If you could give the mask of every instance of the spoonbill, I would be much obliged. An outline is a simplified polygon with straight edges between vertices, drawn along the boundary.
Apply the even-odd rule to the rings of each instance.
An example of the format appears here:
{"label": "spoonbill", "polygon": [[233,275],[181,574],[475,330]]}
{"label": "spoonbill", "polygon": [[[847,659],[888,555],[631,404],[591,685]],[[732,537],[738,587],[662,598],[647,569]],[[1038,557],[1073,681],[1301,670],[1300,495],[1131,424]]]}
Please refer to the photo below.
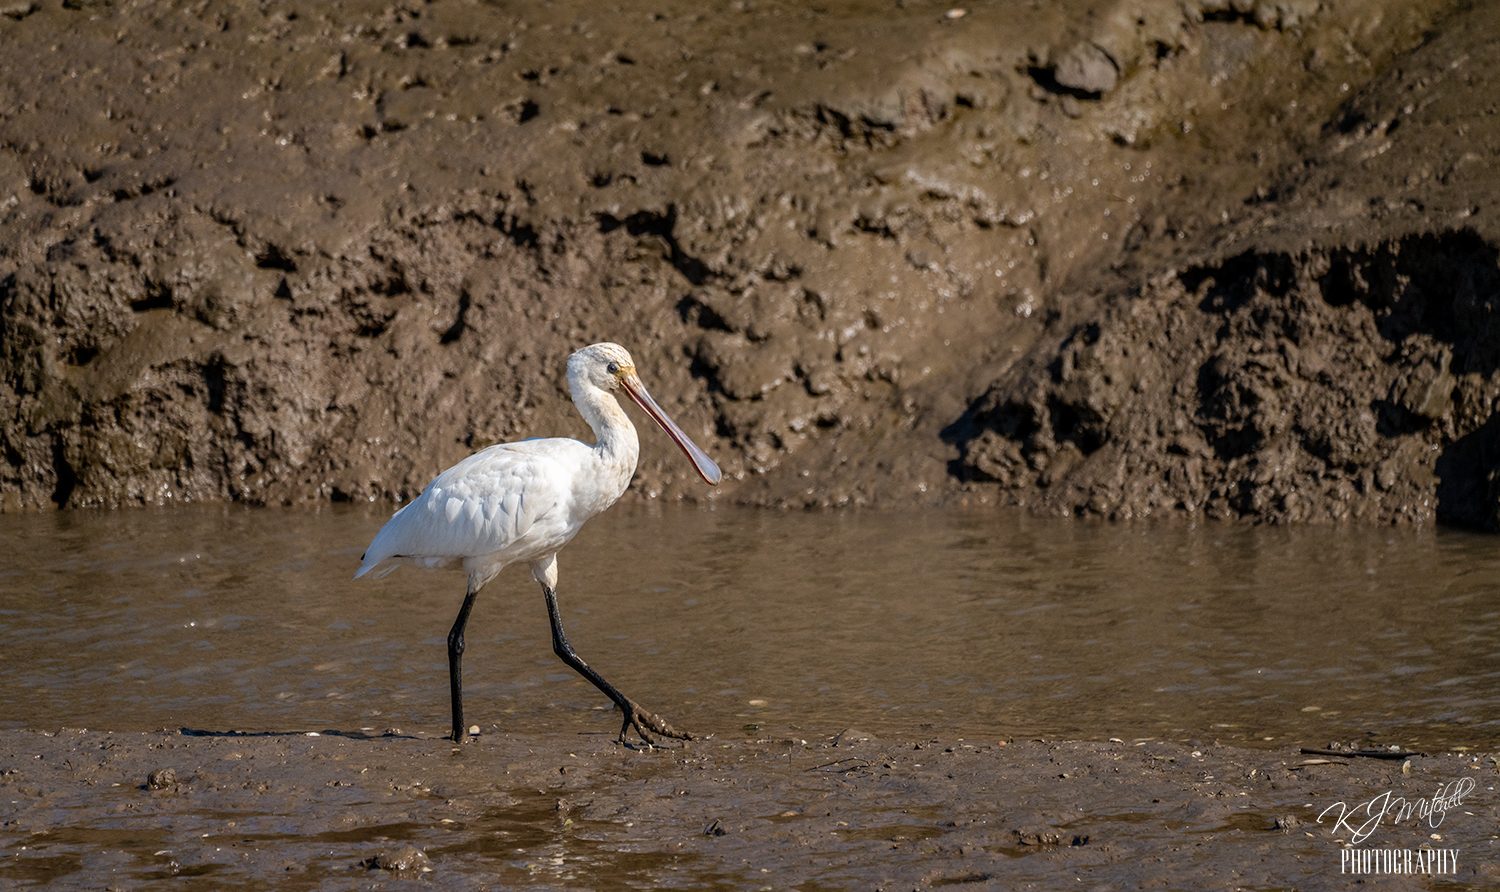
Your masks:
{"label": "spoonbill", "polygon": [[447,639],[454,742],[465,742],[461,680],[465,627],[479,590],[510,564],[528,561],[533,578],[541,585],[549,615],[554,653],[614,702],[624,715],[618,741],[624,744],[631,729],[649,746],[654,735],[683,740],[692,739],[620,692],[577,655],[564,633],[557,601],[557,554],[590,518],[610,507],[624,493],[636,469],[639,453],[638,434],[614,395],[622,390],[678,445],[707,484],[718,485],[722,476],[719,467],[665,413],[642,384],[630,353],[615,343],[597,343],[574,352],[567,361],[567,379],[572,400],[598,441],[593,446],[570,438],[531,439],[488,447],[437,475],[417,498],[397,511],[378,532],[364,554],[355,578],[374,572],[378,578],[405,563],[426,568],[462,568],[467,574],[467,593]]}

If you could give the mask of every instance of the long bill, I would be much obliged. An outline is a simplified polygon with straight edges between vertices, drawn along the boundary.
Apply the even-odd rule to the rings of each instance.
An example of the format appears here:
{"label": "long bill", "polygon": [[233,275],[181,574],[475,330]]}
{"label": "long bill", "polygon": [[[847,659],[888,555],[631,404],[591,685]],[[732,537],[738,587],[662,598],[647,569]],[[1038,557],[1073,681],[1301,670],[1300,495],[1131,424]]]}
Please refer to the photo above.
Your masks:
{"label": "long bill", "polygon": [[621,378],[623,388],[633,401],[662,428],[690,460],[701,477],[710,485],[716,485],[722,480],[722,472],[716,463],[683,432],[665,413],[650,395],[638,378],[632,374]]}

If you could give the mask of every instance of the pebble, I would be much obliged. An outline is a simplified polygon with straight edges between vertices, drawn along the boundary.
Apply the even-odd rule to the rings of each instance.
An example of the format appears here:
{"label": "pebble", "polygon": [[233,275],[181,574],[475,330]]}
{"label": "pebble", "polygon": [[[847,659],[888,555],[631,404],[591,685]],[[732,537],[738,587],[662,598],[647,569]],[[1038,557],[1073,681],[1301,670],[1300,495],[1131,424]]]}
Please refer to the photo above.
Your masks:
{"label": "pebble", "polygon": [[431,861],[423,851],[413,846],[405,846],[393,851],[380,853],[360,863],[369,869],[376,869],[392,871],[407,871],[412,870],[431,871]]}
{"label": "pebble", "polygon": [[163,768],[149,773],[146,786],[152,790],[161,790],[174,786],[177,782],[177,778],[174,768]]}

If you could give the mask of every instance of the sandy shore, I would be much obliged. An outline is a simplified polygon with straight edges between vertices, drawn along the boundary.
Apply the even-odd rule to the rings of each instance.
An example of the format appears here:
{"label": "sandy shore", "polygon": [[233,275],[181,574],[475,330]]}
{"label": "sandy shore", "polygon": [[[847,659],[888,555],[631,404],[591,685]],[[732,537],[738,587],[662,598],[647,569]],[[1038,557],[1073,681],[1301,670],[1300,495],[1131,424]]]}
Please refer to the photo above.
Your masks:
{"label": "sandy shore", "polygon": [[[1455,876],[1364,876],[1363,888],[1493,887],[1500,882],[1500,801],[1496,798],[1497,760],[1489,754],[1440,754],[1383,760],[1192,744],[929,738],[881,741],[852,730],[826,739],[700,740],[674,750],[636,751],[615,745],[608,736],[490,733],[460,750],[439,738],[393,734],[61,730],[0,732],[0,882],[124,888],[186,875],[259,887],[400,886],[413,879],[442,888],[709,888],[1062,888],[1346,888],[1357,882],[1342,851],[1351,829],[1372,831],[1356,850],[1428,848],[1456,852]],[[1429,821],[1392,812],[1372,825],[1362,807],[1386,793],[1439,805]],[[1341,801],[1351,810],[1344,825],[1319,813]]]}

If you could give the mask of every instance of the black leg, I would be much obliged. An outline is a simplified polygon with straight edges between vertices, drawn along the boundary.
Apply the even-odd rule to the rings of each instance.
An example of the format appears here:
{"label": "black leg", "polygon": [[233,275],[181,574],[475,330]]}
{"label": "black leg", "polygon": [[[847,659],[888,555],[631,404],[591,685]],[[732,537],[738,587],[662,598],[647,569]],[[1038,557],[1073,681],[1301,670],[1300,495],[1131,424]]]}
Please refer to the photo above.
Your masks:
{"label": "black leg", "polygon": [[469,588],[457,617],[448,637],[448,653],[450,673],[450,686],[452,713],[452,739],[457,743],[465,742],[467,735],[463,719],[463,710],[461,680],[461,660],[465,647],[464,631],[477,593],[473,588]]}
{"label": "black leg", "polygon": [[622,711],[624,718],[618,739],[621,744],[626,743],[626,732],[633,729],[647,745],[654,745],[650,733],[681,740],[692,740],[693,735],[675,730],[658,716],[645,710],[623,694],[583,661],[576,653],[568,641],[562,626],[555,590],[544,584],[543,589],[550,620],[554,652],[566,663],[612,700]]}

